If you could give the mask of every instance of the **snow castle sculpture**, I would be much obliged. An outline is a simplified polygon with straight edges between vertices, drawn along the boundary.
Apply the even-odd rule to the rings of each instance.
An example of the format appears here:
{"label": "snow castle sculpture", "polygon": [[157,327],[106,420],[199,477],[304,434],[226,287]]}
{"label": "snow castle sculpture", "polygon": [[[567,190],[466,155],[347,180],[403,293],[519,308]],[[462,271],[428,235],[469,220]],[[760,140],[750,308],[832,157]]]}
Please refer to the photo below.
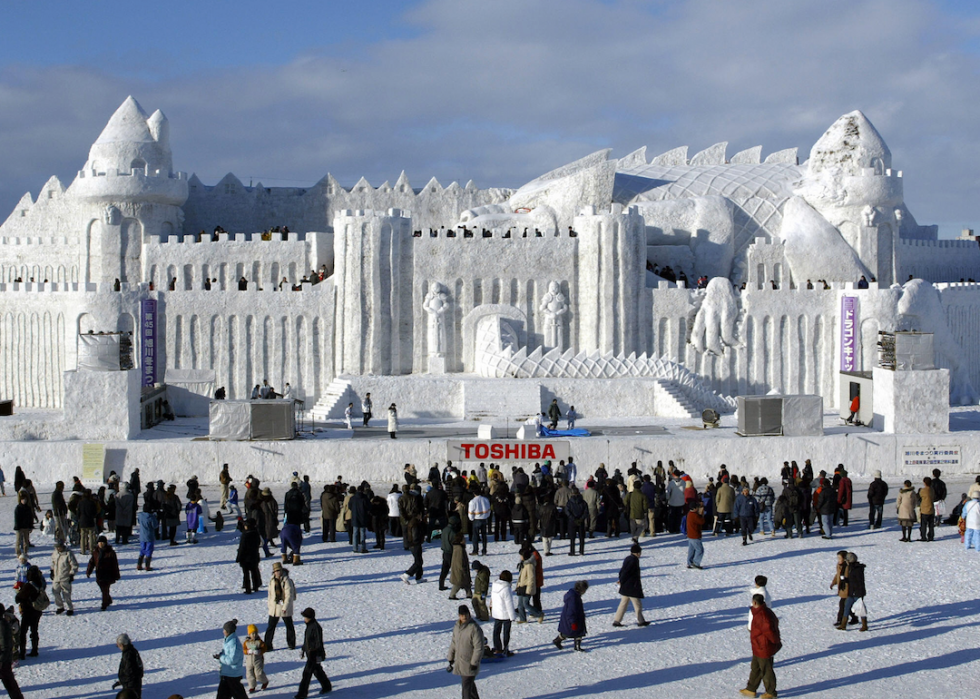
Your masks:
{"label": "snow castle sculpture", "polygon": [[[65,372],[75,368],[79,333],[136,331],[142,302],[157,302],[155,383],[173,369],[211,372],[231,398],[245,396],[254,383],[291,384],[298,396],[327,413],[350,377],[404,377],[407,392],[415,380],[477,377],[550,381],[648,378],[678,388],[694,411],[700,407],[732,408],[732,396],[769,392],[818,393],[836,405],[841,298],[858,298],[858,369],[871,370],[877,330],[893,330],[913,316],[937,335],[937,360],[952,369],[952,400],[975,403],[980,382],[980,287],[955,282],[980,275],[980,250],[974,241],[938,241],[936,227],[919,225],[904,204],[903,178],[880,134],[860,111],[844,115],[817,141],[803,165],[792,148],[762,156],[761,146],[728,156],[723,142],[689,156],[685,146],[648,159],[645,147],[617,160],[605,149],[543,175],[515,190],[430,182],[416,190],[405,175],[375,188],[363,179],[347,189],[329,175],[308,189],[247,186],[230,174],[213,186],[174,170],[168,121],[159,110],[148,116],[131,96],[112,115],[70,187],[50,179],[36,198],[26,195],[0,228],[0,393],[23,406],[61,408]],[[404,416],[411,415],[411,401],[398,400]],[[911,274],[921,281],[899,289]]]}

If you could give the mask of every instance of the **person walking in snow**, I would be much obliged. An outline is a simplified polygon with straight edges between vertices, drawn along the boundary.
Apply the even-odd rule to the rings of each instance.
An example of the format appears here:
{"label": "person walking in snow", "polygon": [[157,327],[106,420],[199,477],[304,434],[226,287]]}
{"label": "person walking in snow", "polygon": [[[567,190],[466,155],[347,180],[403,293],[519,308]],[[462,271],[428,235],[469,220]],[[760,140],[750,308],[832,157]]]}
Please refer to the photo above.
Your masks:
{"label": "person walking in snow", "polygon": [[451,640],[447,658],[449,664],[446,671],[461,677],[462,699],[480,699],[475,683],[480,667],[481,662],[486,645],[486,639],[480,626],[472,619],[468,606],[460,605],[458,609],[458,620],[453,628]]}
{"label": "person walking in snow", "polygon": [[582,597],[589,587],[589,582],[582,580],[575,583],[573,587],[566,592],[558,629],[559,633],[552,642],[560,651],[563,647],[562,642],[571,638],[574,642],[574,651],[585,651],[582,647],[582,640],[587,633],[586,619],[582,601]]}
{"label": "person walking in snow", "polygon": [[777,684],[773,666],[774,655],[782,648],[778,619],[766,605],[764,595],[755,594],[752,603],[752,618],[750,636],[752,651],[751,669],[746,687],[739,692],[746,696],[756,697],[756,691],[761,683],[766,687],[762,699],[775,699],[777,695]]}
{"label": "person walking in snow", "polygon": [[643,592],[640,567],[639,563],[642,550],[639,544],[635,543],[631,546],[630,553],[624,561],[618,576],[619,592],[621,599],[613,621],[613,627],[623,627],[622,621],[629,603],[632,603],[637,619],[637,626],[642,627],[647,626],[650,622],[644,619],[642,607]]}
{"label": "person walking in snow", "polygon": [[274,651],[274,638],[277,625],[281,617],[285,625],[287,644],[290,650],[294,650],[296,643],[295,631],[293,621],[293,607],[297,596],[294,582],[289,575],[289,570],[283,567],[281,563],[275,562],[272,567],[273,571],[272,578],[268,587],[268,622],[264,640],[267,652]]}
{"label": "person walking in snow", "polygon": [[220,677],[216,699],[247,699],[247,694],[242,684],[244,653],[242,646],[239,642],[236,634],[238,619],[232,619],[224,624],[222,628],[224,636],[222,651],[214,654],[213,658],[219,661],[220,667],[219,673]]}
{"label": "person walking in snow", "polygon": [[868,632],[867,612],[864,600],[866,594],[865,579],[865,565],[859,562],[855,553],[847,552],[846,557],[845,581],[847,586],[847,596],[840,624],[837,628],[843,631],[847,629],[847,621],[850,616],[858,616],[861,621],[860,632]]}
{"label": "person walking in snow", "polygon": [[120,687],[124,690],[130,690],[138,697],[142,697],[142,688],[144,669],[140,655],[127,634],[123,633],[116,637],[116,644],[121,652],[120,661],[116,681],[112,684],[112,689]]}
{"label": "person walking in snow", "polygon": [[113,601],[110,592],[111,586],[121,578],[116,553],[108,543],[107,539],[104,535],[99,537],[87,567],[86,577],[90,577],[94,571],[97,584],[101,592],[101,610],[105,611]]}
{"label": "person walking in snow", "polygon": [[321,694],[328,693],[332,690],[331,682],[321,666],[326,657],[323,643],[322,628],[315,618],[315,611],[311,608],[305,608],[301,614],[306,625],[301,657],[306,659],[298,692],[294,699],[306,699],[312,678],[315,676],[321,685]]}
{"label": "person walking in snow", "polygon": [[266,645],[260,637],[256,625],[248,625],[246,638],[243,644],[244,661],[250,694],[255,692],[257,685],[261,684],[261,689],[265,690],[268,686],[269,682],[264,670],[264,656],[267,651]]}

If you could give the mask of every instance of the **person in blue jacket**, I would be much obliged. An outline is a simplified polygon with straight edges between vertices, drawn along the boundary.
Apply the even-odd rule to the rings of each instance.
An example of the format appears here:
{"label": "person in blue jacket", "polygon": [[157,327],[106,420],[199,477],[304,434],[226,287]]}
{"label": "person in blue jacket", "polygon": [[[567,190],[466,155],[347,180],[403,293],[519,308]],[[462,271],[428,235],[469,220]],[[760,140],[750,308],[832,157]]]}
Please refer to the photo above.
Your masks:
{"label": "person in blue jacket", "polygon": [[242,684],[244,657],[243,647],[236,634],[238,619],[233,619],[223,625],[224,638],[222,652],[212,655],[220,663],[220,679],[216,699],[247,699],[248,695]]}
{"label": "person in blue jacket", "polygon": [[153,501],[149,499],[144,499],[143,511],[139,513],[137,518],[140,544],[140,551],[138,561],[137,570],[143,570],[152,571],[151,562],[154,553],[156,533],[158,522],[157,514],[153,510]]}
{"label": "person in blue jacket", "polygon": [[582,580],[575,583],[573,587],[564,595],[564,604],[559,623],[558,634],[553,641],[557,648],[562,650],[562,642],[570,638],[574,639],[574,651],[584,651],[581,645],[582,639],[587,634],[586,621],[582,597],[589,587],[588,581]]}
{"label": "person in blue jacket", "polygon": [[759,512],[758,502],[751,493],[747,485],[736,498],[734,503],[733,516],[737,518],[743,539],[742,545],[747,545],[748,541],[752,539],[752,535]]}

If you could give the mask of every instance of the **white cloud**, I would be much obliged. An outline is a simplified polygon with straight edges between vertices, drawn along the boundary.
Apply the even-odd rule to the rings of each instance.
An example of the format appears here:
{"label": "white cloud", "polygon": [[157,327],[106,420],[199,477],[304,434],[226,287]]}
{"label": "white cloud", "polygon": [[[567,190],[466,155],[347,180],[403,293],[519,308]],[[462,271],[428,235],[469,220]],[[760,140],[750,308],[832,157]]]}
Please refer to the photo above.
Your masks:
{"label": "white cloud", "polygon": [[802,156],[838,115],[859,107],[873,120],[893,151],[895,166],[906,171],[906,200],[920,222],[980,222],[974,189],[980,141],[973,110],[978,101],[978,56],[960,48],[977,35],[978,22],[947,17],[936,4],[914,0],[784,2],[777,0],[678,3],[498,0],[492,3],[431,0],[413,9],[405,19],[419,30],[413,38],[378,42],[362,47],[353,58],[310,53],[284,66],[225,68],[162,81],[144,81],[75,67],[33,68],[7,66],[0,78],[0,219],[26,189],[36,192],[51,173],[71,179],[108,117],[127,94],[133,93],[147,109],[162,108],[171,120],[176,165],[212,183],[229,171],[273,185],[289,180],[312,183],[329,171],[348,185],[363,175],[376,185],[405,169],[417,187],[435,175],[441,182],[475,180],[479,186],[516,186],[549,169],[606,146],[621,156],[645,144],[650,154],[688,143],[695,151],[722,140],[730,141],[729,153],[761,143],[765,153],[798,145]]}

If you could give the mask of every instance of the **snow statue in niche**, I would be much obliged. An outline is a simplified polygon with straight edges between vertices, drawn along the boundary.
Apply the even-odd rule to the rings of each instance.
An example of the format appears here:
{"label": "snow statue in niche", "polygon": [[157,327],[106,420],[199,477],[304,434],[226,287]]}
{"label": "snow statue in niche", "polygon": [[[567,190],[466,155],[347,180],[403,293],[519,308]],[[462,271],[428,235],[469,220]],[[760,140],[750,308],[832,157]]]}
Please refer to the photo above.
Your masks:
{"label": "snow statue in niche", "polygon": [[715,277],[708,282],[704,298],[695,319],[690,342],[698,352],[706,351],[719,356],[723,354],[725,346],[732,346],[736,344],[735,327],[739,312],[738,300],[731,284],[727,278]]}
{"label": "snow statue in niche", "polygon": [[428,315],[427,333],[429,366],[429,373],[445,373],[446,344],[447,344],[445,319],[449,304],[448,290],[443,284],[435,282],[429,290],[423,302],[423,308]]}
{"label": "snow statue in niche", "polygon": [[545,345],[563,351],[564,325],[568,307],[567,299],[561,291],[558,281],[553,281],[549,283],[548,291],[543,297],[540,309],[546,316],[545,333]]}

